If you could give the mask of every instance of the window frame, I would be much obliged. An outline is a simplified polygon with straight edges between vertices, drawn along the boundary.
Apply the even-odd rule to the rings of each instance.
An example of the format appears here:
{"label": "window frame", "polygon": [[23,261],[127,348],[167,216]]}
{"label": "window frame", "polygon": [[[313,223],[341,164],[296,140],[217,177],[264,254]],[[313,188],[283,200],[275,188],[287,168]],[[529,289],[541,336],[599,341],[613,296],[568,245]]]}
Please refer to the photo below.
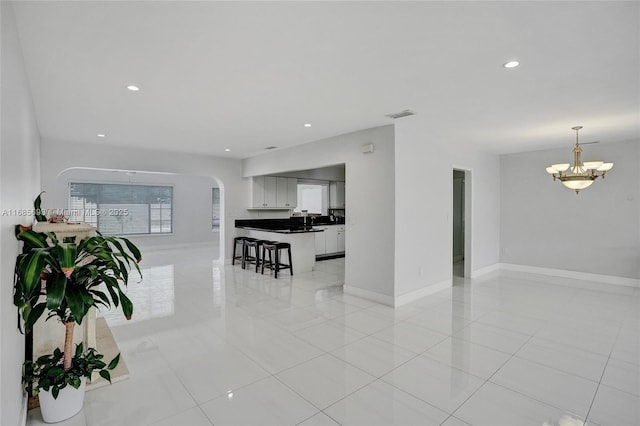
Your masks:
{"label": "window frame", "polygon": [[[162,221],[162,211],[167,209],[162,207],[162,203],[139,203],[147,206],[147,233],[113,233],[108,235],[134,237],[147,237],[170,236],[174,234],[175,214],[174,202],[175,196],[174,185],[169,183],[148,183],[109,181],[69,180],[67,193],[68,197],[68,204],[69,212],[74,209],[72,206],[72,185],[77,184],[107,186],[130,186],[160,188],[169,189],[170,193],[170,205],[169,210],[170,218],[167,220],[171,230],[167,232],[152,232],[152,221],[151,216],[152,204],[160,204],[160,230],[165,225]],[[93,226],[100,232],[99,226],[98,215],[94,215],[95,221],[89,222],[85,221],[87,210],[95,209],[97,211],[101,208],[99,203],[95,203],[95,207],[86,207],[86,197],[83,197],[83,208],[84,212],[82,217],[78,216],[72,216],[69,218],[86,222]],[[101,203],[104,204],[114,204],[112,203]],[[124,204],[133,204],[131,203],[121,203]]]}

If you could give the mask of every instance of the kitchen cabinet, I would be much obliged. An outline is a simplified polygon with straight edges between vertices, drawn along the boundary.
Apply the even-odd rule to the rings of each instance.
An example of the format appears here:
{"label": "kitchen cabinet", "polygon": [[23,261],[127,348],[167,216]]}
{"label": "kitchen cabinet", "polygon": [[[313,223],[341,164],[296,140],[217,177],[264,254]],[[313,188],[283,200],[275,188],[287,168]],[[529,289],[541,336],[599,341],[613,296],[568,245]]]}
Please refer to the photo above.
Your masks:
{"label": "kitchen cabinet", "polygon": [[340,252],[344,252],[345,250],[345,226],[343,225],[338,225],[337,228],[337,251]]}
{"label": "kitchen cabinet", "polygon": [[329,196],[330,200],[329,204],[330,204],[329,208],[345,208],[345,182],[341,181],[331,181],[330,184],[330,194]]}
{"label": "kitchen cabinet", "polygon": [[251,191],[252,195],[251,202],[251,208],[260,209],[293,209],[297,204],[297,178],[291,178],[268,176],[257,176],[252,178],[251,183]]}
{"label": "kitchen cabinet", "polygon": [[316,255],[320,255],[344,252],[345,248],[344,240],[345,234],[345,229],[344,225],[326,225],[322,226],[317,226],[313,227],[324,231],[315,233]]}
{"label": "kitchen cabinet", "polygon": [[271,176],[257,176],[252,178],[252,207],[257,208],[261,208],[276,207],[276,178]]}
{"label": "kitchen cabinet", "polygon": [[315,235],[315,241],[316,255],[321,255],[326,254],[326,237],[325,233],[327,227],[313,227],[316,229],[321,229],[325,232],[316,232]]}
{"label": "kitchen cabinet", "polygon": [[279,207],[293,208],[297,206],[297,178],[276,177],[276,206]]}

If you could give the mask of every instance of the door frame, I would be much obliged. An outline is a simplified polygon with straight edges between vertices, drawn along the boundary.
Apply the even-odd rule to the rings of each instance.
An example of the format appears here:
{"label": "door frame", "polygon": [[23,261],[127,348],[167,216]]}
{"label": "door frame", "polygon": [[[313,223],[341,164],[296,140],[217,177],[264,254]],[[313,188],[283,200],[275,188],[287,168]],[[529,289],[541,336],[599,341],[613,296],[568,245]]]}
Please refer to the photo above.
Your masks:
{"label": "door frame", "polygon": [[450,206],[451,212],[450,244],[450,261],[453,266],[453,217],[454,213],[453,208],[453,171],[455,170],[464,172],[464,228],[464,278],[470,278],[473,270],[473,258],[472,243],[473,217],[472,213],[473,207],[472,201],[473,187],[473,169],[469,167],[457,165],[453,165],[451,169],[451,177]]}

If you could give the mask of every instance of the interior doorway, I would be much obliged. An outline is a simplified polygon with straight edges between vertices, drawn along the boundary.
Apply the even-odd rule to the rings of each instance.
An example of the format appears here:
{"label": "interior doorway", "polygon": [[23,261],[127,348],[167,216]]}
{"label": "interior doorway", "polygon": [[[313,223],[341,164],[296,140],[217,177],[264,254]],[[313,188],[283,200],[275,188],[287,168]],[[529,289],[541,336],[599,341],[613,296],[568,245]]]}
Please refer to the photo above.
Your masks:
{"label": "interior doorway", "polygon": [[453,169],[452,196],[452,266],[453,276],[461,277],[470,276],[470,255],[469,232],[468,225],[469,221],[470,193],[468,183],[471,172],[467,170]]}

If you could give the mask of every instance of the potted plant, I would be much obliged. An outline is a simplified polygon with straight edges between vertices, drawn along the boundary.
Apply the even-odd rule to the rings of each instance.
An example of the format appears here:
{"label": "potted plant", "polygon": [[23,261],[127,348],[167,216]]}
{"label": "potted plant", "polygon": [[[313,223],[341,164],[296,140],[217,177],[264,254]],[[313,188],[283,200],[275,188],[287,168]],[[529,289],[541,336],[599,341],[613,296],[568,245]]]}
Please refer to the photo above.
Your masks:
{"label": "potted plant", "polygon": [[[131,268],[140,272],[138,264],[141,258],[138,248],[126,238],[110,237],[98,235],[85,238],[77,243],[73,237],[59,241],[53,233],[46,234],[33,231],[30,227],[16,226],[16,238],[23,242],[23,251],[17,256],[14,280],[14,301],[24,322],[24,331],[31,331],[35,323],[47,311],[47,320],[53,318],[58,320],[65,326],[65,338],[63,350],[57,349],[51,354],[41,356],[35,360],[25,362],[23,380],[27,384],[31,384],[38,392],[44,421],[49,423],[60,421],[73,416],[83,407],[85,381],[95,371],[110,382],[110,371],[118,364],[119,354],[107,364],[94,348],[85,348],[80,344],[73,348],[73,332],[75,324],[80,325],[91,308],[103,306],[108,308],[121,306],[126,318],[130,320],[133,310],[133,304],[123,291]],[[71,398],[71,407],[65,410],[62,406]],[[40,195],[34,204],[39,215]]]}

